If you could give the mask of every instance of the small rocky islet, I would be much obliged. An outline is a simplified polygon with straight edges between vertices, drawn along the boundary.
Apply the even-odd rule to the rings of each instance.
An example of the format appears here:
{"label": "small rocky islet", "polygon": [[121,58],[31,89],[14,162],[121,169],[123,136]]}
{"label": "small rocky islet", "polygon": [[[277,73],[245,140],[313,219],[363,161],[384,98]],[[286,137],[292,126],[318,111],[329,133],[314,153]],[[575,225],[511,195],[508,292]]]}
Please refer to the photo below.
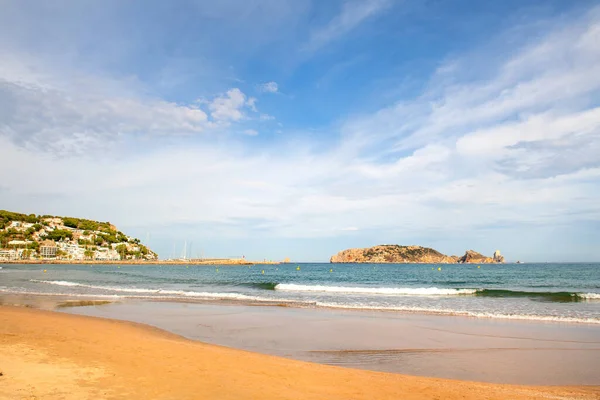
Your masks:
{"label": "small rocky islet", "polygon": [[379,245],[374,247],[364,248],[352,248],[341,251],[329,258],[331,263],[429,263],[433,264],[470,263],[485,264],[504,263],[504,259],[499,250],[495,251],[492,257],[488,257],[472,250],[467,250],[463,256],[449,256],[441,253],[435,249],[413,245],[409,246],[393,245]]}

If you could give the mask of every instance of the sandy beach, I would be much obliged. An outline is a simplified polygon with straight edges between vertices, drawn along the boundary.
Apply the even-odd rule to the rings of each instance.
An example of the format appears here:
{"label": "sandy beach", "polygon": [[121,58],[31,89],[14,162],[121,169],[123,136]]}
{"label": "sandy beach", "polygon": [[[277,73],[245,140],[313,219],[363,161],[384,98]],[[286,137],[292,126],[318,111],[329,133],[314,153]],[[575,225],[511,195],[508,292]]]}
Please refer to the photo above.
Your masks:
{"label": "sandy beach", "polygon": [[419,399],[427,398],[459,399],[569,399],[573,398],[592,399],[600,398],[600,387],[542,387],[490,384],[408,376],[343,368],[303,362],[227,348],[194,341],[144,325],[127,322],[59,313],[22,307],[0,306],[0,367],[1,373],[0,398],[5,399],[204,399]]}

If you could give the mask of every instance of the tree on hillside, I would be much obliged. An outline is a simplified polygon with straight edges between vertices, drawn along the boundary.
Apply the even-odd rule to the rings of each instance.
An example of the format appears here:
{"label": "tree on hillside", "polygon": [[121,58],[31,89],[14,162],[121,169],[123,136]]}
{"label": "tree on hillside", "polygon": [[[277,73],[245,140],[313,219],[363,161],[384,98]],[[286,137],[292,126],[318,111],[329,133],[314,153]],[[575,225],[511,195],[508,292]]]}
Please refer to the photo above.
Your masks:
{"label": "tree on hillside", "polygon": [[75,228],[79,227],[78,226],[78,220],[74,218],[63,218],[63,224],[68,227]]}
{"label": "tree on hillside", "polygon": [[89,220],[81,220],[78,226],[78,228],[84,230],[93,231],[98,230],[99,226],[97,222]]}
{"label": "tree on hillside", "polygon": [[92,259],[94,255],[94,251],[90,249],[86,249],[84,252],[84,257],[87,259]]}
{"label": "tree on hillside", "polygon": [[67,230],[56,229],[47,233],[47,239],[51,240],[58,241],[66,239],[72,240],[73,236],[72,232],[71,232]]}
{"label": "tree on hillside", "polygon": [[3,247],[7,247],[7,244],[10,239],[9,240],[9,236],[8,232],[2,231],[0,231],[0,247],[5,248]]}
{"label": "tree on hillside", "polygon": [[120,244],[116,246],[116,251],[120,254],[121,258],[121,259],[125,259],[127,254],[128,254],[127,246],[124,244]]}

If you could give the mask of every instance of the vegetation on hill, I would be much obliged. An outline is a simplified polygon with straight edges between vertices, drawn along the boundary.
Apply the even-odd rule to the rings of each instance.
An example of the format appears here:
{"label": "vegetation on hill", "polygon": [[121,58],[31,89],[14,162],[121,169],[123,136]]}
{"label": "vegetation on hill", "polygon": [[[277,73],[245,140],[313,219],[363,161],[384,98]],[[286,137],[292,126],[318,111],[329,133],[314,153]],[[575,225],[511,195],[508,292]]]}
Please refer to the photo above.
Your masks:
{"label": "vegetation on hill", "polygon": [[63,220],[64,225],[68,227],[75,228],[83,230],[98,231],[105,231],[107,232],[112,230],[110,222],[100,222],[91,220],[83,219],[68,217],[64,217]]}
{"label": "vegetation on hill", "polygon": [[382,258],[388,262],[394,262],[394,260],[406,260],[415,262],[426,257],[444,257],[444,255],[437,251],[431,248],[416,246],[385,245],[387,246],[377,246],[367,249],[364,253],[365,257],[370,258]]}
{"label": "vegetation on hill", "polygon": [[28,214],[30,215],[23,214],[2,210],[0,210],[0,229],[4,229],[9,222],[14,221],[23,221],[33,223],[38,223],[41,218],[33,214]]}

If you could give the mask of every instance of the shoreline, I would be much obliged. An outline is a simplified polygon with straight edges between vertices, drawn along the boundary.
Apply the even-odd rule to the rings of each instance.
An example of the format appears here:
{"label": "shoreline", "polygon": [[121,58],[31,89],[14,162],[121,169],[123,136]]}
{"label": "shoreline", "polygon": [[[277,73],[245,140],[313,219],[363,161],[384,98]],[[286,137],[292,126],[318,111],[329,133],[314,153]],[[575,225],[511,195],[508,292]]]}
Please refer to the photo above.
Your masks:
{"label": "shoreline", "polygon": [[[303,310],[327,310],[341,312],[374,313],[381,313],[400,316],[413,315],[440,317],[465,318],[469,319],[480,320],[534,323],[546,323],[565,324],[577,326],[600,326],[600,321],[594,320],[587,320],[564,317],[555,317],[517,314],[518,315],[502,314],[479,314],[471,312],[433,310],[429,309],[408,309],[376,308],[332,306],[325,306],[299,303],[294,301],[276,300],[239,300],[223,298],[190,298],[168,297],[157,297],[138,295],[115,295],[81,294],[18,292],[9,292],[0,290],[0,297],[34,297],[63,298],[67,301],[104,301],[108,298],[111,303],[118,303],[122,301],[141,301],[153,303],[196,304],[230,305],[235,306],[268,307],[282,307]],[[17,306],[22,304],[13,303]]]}
{"label": "shoreline", "polygon": [[[595,319],[522,314],[501,314],[481,313],[466,311],[408,307],[404,308],[398,307],[370,307],[362,306],[358,307],[327,304],[320,304],[316,301],[302,301],[286,299],[273,299],[220,297],[229,293],[215,293],[215,297],[209,297],[209,293],[205,293],[205,297],[182,297],[166,294],[162,296],[156,296],[140,294],[108,294],[66,293],[20,292],[0,289],[0,304],[2,304],[2,298],[32,299],[37,298],[63,298],[67,300],[104,300],[109,299],[114,302],[125,301],[144,301],[148,302],[184,304],[215,304],[264,307],[282,307],[300,309],[314,309],[329,310],[341,312],[358,312],[367,313],[371,312],[384,313],[401,316],[406,315],[415,315],[466,318],[479,320],[504,321],[515,321],[537,323],[552,323],[585,326],[600,326],[600,320]],[[151,292],[160,293],[159,289]]]}
{"label": "shoreline", "polygon": [[0,387],[0,398],[35,396],[45,398],[170,398],[187,399],[200,398],[323,399],[373,399],[420,399],[424,398],[467,399],[531,399],[544,397],[592,399],[600,396],[600,386],[545,387],[492,384],[418,377],[337,367],[292,360],[192,341],[162,330],[135,323],[66,314],[20,307],[0,306],[0,345],[2,349],[0,361],[3,374]]}
{"label": "shoreline", "polygon": [[278,265],[282,262],[272,261],[264,261],[256,262],[243,259],[218,259],[196,260],[108,260],[49,260],[0,260],[0,265],[4,264],[23,265],[111,265],[205,265],[209,266],[216,265]]}

